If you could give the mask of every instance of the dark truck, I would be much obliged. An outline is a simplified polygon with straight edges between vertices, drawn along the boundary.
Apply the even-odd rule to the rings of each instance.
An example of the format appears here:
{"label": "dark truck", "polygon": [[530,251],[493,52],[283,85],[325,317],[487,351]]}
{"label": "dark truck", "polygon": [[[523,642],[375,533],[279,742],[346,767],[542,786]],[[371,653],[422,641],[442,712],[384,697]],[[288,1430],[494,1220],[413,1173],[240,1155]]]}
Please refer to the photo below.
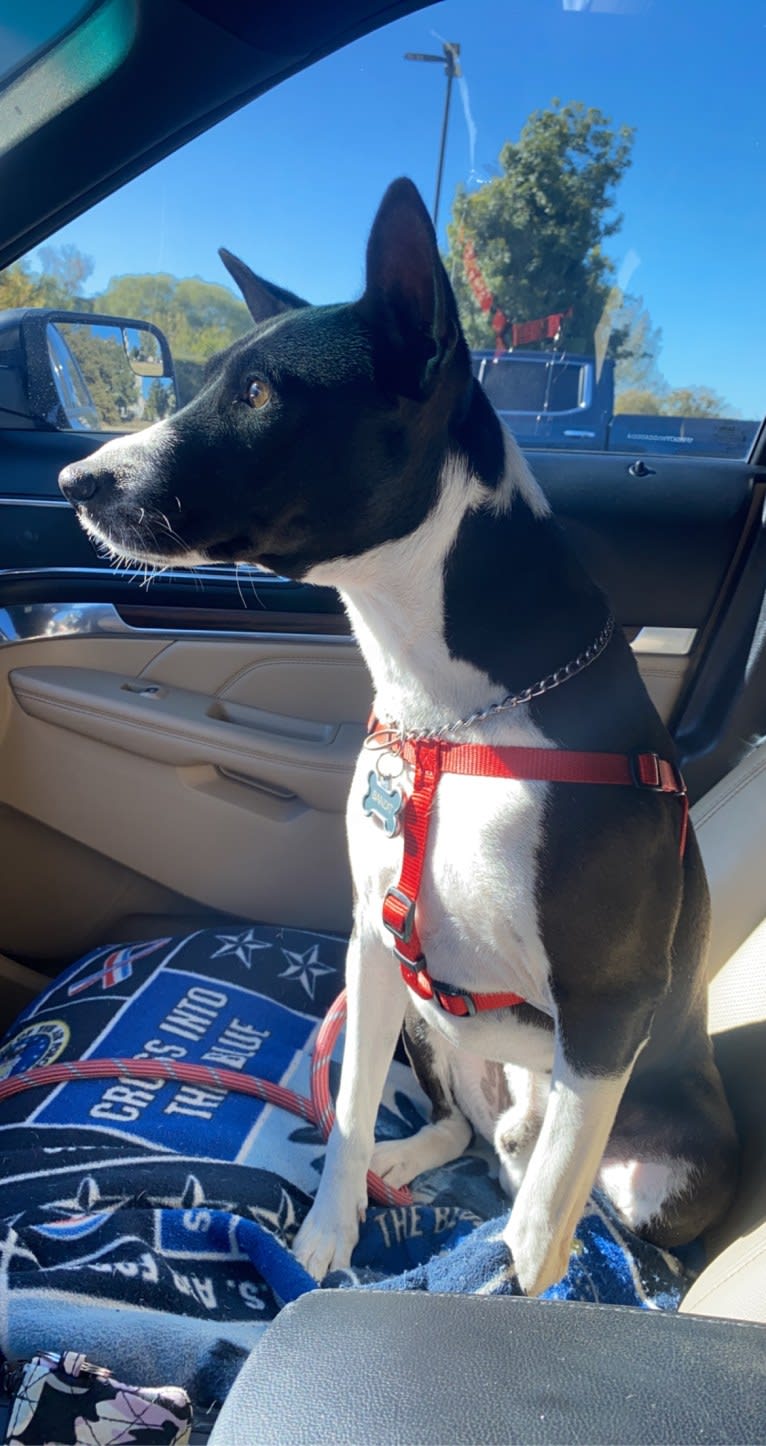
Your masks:
{"label": "dark truck", "polygon": [[598,371],[594,357],[567,352],[515,351],[501,353],[473,351],[473,370],[496,410],[521,446],[678,455],[692,454],[742,458],[749,454],[759,423],[739,419],[614,413],[614,362],[605,359]]}

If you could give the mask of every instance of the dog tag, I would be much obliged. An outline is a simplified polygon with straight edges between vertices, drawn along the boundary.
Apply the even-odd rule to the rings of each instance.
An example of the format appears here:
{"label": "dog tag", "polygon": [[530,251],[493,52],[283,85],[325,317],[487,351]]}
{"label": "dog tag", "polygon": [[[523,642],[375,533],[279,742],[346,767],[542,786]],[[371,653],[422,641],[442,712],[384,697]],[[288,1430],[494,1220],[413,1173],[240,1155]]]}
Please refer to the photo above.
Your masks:
{"label": "dog tag", "polygon": [[393,786],[390,779],[381,776],[373,769],[368,776],[368,790],[362,801],[362,805],[364,812],[375,819],[384,830],[388,837],[394,837],[399,829],[399,817],[403,801],[403,793]]}

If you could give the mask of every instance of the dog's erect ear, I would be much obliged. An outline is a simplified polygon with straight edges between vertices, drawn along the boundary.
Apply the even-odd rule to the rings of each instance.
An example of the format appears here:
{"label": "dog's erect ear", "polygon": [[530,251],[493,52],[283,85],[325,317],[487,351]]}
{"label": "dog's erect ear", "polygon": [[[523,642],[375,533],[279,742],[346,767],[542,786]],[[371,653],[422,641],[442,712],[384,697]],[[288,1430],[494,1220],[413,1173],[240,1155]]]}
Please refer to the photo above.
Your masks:
{"label": "dog's erect ear", "polygon": [[241,260],[222,247],[218,252],[224,265],[240,290],[250,313],[256,324],[287,311],[305,307],[310,304],[293,293],[259,277]]}
{"label": "dog's erect ear", "polygon": [[418,190],[408,178],[402,178],[392,183],[383,197],[368,241],[366,289],[359,307],[375,331],[378,342],[378,369],[385,388],[420,399],[428,395],[462,333],[454,295],[439,254],[434,228]]}

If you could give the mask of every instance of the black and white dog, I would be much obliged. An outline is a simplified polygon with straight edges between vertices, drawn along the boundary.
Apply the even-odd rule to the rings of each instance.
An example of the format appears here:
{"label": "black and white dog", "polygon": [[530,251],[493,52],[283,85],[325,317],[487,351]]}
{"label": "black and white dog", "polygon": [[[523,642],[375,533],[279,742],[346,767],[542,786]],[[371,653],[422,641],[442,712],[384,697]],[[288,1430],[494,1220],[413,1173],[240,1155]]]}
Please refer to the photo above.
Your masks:
{"label": "black and white dog", "polygon": [[[701,859],[679,795],[672,743],[649,700],[628,646],[600,593],[565,545],[538,485],[477,384],[429,217],[412,183],[399,179],[384,196],[368,242],[366,291],[357,303],[314,308],[260,281],[242,263],[222,252],[259,325],[211,363],[204,390],[179,413],[133,437],[119,438],[61,473],[61,486],[89,533],[125,558],[180,564],[248,562],[340,590],[375,683],[376,731],[356,770],[347,814],[356,906],[347,964],[348,1020],[337,1116],[316,1201],[297,1238],[295,1251],[317,1277],[348,1261],[365,1207],[369,1165],[395,1186],[462,1151],[474,1128],[495,1141],[504,1175],[516,1194],[505,1237],[523,1290],[538,1293],[565,1273],[574,1229],[596,1178],[631,1227],[666,1246],[688,1242],[723,1214],[737,1171],[734,1129],[706,1031],[705,954],[710,904]],[[374,1126],[385,1075],[405,1016],[411,1060],[433,1103],[433,1121],[411,1140],[374,1146]],[[621,776],[550,775],[549,762],[582,757],[617,758]],[[500,759],[499,775],[486,776],[486,758]]]}

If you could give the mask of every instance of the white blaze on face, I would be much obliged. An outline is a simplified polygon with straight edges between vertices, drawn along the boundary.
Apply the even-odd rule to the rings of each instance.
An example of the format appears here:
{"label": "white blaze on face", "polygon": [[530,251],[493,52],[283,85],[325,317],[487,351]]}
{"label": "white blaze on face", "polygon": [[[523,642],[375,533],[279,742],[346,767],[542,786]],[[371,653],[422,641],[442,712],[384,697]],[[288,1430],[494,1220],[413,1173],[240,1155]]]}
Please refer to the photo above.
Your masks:
{"label": "white blaze on face", "polygon": [[120,532],[117,536],[91,517],[87,502],[77,510],[81,524],[94,540],[106,546],[116,561],[187,567],[205,565],[210,561],[205,554],[191,549],[184,550],[182,507],[180,497],[162,498],[168,512],[155,503],[155,470],[172,455],[177,435],[171,421],[159,421],[136,433],[115,437],[93,453],[90,462],[97,473],[102,465],[113,477],[120,508]]}
{"label": "white blaze on face", "polygon": [[124,472],[124,483],[130,485],[131,474],[137,467],[141,468],[148,464],[159,463],[173,451],[175,440],[175,429],[169,421],[159,421],[135,433],[117,436],[98,449],[90,459],[97,471],[102,458],[106,467],[118,476],[118,481],[123,481],[119,474]]}

